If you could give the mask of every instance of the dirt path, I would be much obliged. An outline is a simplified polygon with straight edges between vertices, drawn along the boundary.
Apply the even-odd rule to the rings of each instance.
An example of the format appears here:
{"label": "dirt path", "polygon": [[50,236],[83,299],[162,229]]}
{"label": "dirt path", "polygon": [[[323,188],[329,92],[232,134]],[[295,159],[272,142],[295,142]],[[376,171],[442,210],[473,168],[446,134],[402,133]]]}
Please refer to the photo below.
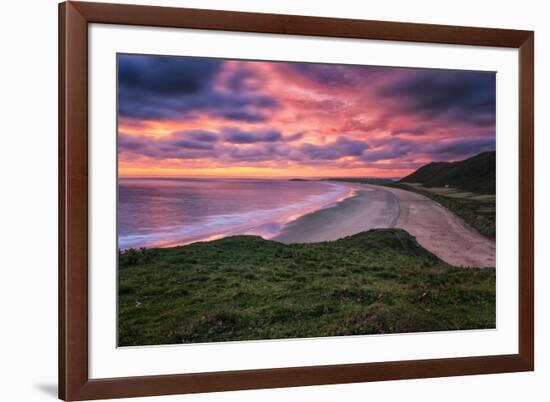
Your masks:
{"label": "dirt path", "polygon": [[398,189],[378,187],[382,191],[389,191],[398,198],[400,213],[395,223],[395,227],[404,229],[413,235],[422,246],[453,266],[495,267],[496,252],[495,241],[482,236],[454,214],[434,201],[422,195]]}
{"label": "dirt path", "polygon": [[345,200],[334,207],[318,211],[300,218],[286,226],[274,240],[286,243],[306,243],[333,240],[375,228],[401,228],[412,234],[423,247],[435,254],[448,263],[455,266],[495,267],[495,241],[481,235],[452,213],[434,201],[422,195],[399,189],[365,184],[356,197]]}

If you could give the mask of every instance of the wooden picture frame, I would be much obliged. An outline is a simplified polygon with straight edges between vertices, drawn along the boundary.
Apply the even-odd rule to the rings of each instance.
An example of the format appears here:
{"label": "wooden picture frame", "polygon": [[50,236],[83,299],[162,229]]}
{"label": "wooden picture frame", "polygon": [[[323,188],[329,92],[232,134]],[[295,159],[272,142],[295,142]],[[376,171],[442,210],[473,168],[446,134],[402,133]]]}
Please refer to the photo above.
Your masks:
{"label": "wooden picture frame", "polygon": [[[534,370],[534,278],[533,269],[534,249],[534,32],[526,31],[312,17],[143,6],[78,2],[66,2],[59,5],[59,398],[66,400],[79,400],[128,397],[345,383],[526,371]],[[302,367],[102,379],[90,379],[88,372],[88,91],[88,27],[91,23],[233,31],[364,39],[519,48],[519,262],[519,354],[507,355]]]}

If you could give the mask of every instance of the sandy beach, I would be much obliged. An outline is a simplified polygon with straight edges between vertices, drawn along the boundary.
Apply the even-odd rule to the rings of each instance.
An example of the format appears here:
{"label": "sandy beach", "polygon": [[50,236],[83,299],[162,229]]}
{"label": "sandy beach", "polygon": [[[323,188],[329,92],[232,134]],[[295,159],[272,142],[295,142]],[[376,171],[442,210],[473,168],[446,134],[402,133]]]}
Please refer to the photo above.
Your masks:
{"label": "sandy beach", "polygon": [[333,207],[317,211],[301,217],[285,226],[281,233],[273,239],[285,243],[309,243],[334,240],[375,228],[401,228],[413,235],[421,245],[451,265],[466,267],[495,267],[495,241],[481,235],[458,217],[434,201],[419,194],[393,188],[371,185],[362,185],[356,196],[345,200]]}

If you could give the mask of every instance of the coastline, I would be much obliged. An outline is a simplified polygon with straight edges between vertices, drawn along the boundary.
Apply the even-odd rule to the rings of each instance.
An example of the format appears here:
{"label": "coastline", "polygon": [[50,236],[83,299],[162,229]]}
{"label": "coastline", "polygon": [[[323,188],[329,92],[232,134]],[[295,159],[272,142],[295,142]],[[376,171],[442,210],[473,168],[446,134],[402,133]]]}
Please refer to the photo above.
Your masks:
{"label": "coastline", "polygon": [[399,204],[394,196],[388,192],[377,191],[364,186],[358,186],[355,195],[340,201],[331,207],[318,210],[302,216],[288,223],[279,234],[271,239],[287,244],[296,243],[313,243],[327,241],[332,241],[376,228],[393,228],[399,213]]}
{"label": "coastline", "polygon": [[[295,203],[291,203],[274,209],[258,209],[242,213],[214,215],[207,217],[207,221],[200,224],[211,228],[210,230],[189,235],[194,232],[198,232],[195,224],[175,228],[170,232],[158,234],[154,237],[148,234],[132,235],[137,239],[142,238],[141,244],[125,247],[118,247],[122,250],[127,250],[133,248],[166,248],[183,246],[199,242],[206,242],[232,236],[245,235],[256,235],[268,239],[272,239],[278,236],[287,225],[305,216],[335,207],[341,202],[354,197],[357,192],[358,185],[353,183],[325,181],[316,183],[321,183],[327,187],[327,191],[323,194],[318,194]],[[226,222],[225,226],[217,224],[216,220]]]}
{"label": "coastline", "polygon": [[494,267],[496,263],[496,248],[495,241],[480,234],[452,212],[435,201],[421,194],[396,188],[363,183],[351,183],[333,182],[332,185],[348,188],[332,200],[325,200],[321,203],[310,203],[294,210],[276,211],[264,211],[263,217],[270,217],[264,220],[253,218],[244,221],[243,224],[197,237],[183,240],[177,234],[160,242],[146,245],[145,248],[167,248],[183,246],[195,243],[203,243],[239,235],[251,235],[285,244],[303,244],[333,241],[374,229],[403,229],[415,237],[420,245],[450,265],[458,267]]}
{"label": "coastline", "polygon": [[481,235],[457,216],[434,201],[422,195],[405,190],[365,184],[355,196],[342,201],[331,208],[321,210],[302,216],[286,225],[279,235],[271,239],[285,244],[300,243],[312,243],[335,240],[373,229],[399,228],[405,230],[417,239],[419,244],[449,264],[460,267],[494,267],[496,260],[495,241]]}

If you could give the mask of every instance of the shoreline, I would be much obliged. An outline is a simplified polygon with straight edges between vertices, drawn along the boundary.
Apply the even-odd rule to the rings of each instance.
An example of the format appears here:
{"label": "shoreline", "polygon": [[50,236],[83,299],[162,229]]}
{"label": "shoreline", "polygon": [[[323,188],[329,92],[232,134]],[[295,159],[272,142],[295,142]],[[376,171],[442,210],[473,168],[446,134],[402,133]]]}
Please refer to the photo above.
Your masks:
{"label": "shoreline", "polygon": [[400,189],[364,184],[355,197],[349,198],[328,209],[321,210],[305,215],[286,225],[280,234],[271,239],[285,244],[300,243],[312,243],[335,240],[372,229],[400,228],[405,230],[417,239],[419,244],[449,264],[460,267],[494,267],[496,262],[495,241],[481,235],[453,213],[436,202],[420,194]]}
{"label": "shoreline", "polygon": [[[303,202],[300,203],[290,204],[290,209],[285,211],[283,207],[274,210],[258,211],[249,211],[248,214],[264,213],[265,217],[261,216],[252,217],[240,224],[228,228],[216,230],[196,236],[184,238],[181,234],[175,233],[166,234],[166,236],[145,242],[143,244],[129,247],[118,247],[122,251],[131,249],[148,248],[167,248],[183,246],[199,242],[206,242],[232,236],[245,235],[256,235],[266,239],[270,240],[278,236],[287,225],[305,216],[335,207],[341,202],[356,196],[358,185],[354,183],[350,183],[326,180],[324,184],[341,190],[330,199],[313,202],[310,199],[308,204],[300,206]],[[334,191],[327,191],[327,195]]]}
{"label": "shoreline", "polygon": [[355,234],[377,228],[393,228],[399,212],[399,205],[395,197],[390,193],[374,191],[365,186],[356,186],[356,194],[341,201],[331,207],[320,209],[304,215],[286,224],[278,235],[270,239],[287,244],[298,243],[313,243],[327,241],[332,241]]}
{"label": "shoreline", "polygon": [[[496,248],[495,241],[480,234],[452,212],[435,201],[421,194],[396,188],[362,183],[345,183],[348,191],[334,200],[316,206],[316,209],[304,210],[286,216],[286,221],[279,216],[279,221],[261,222],[254,225],[248,224],[184,241],[175,239],[145,246],[145,248],[168,248],[184,246],[195,243],[202,243],[229,237],[243,235],[259,236],[265,239],[285,244],[303,244],[333,241],[374,229],[388,229],[397,228],[405,230],[417,239],[420,245],[450,265],[458,267],[496,267]],[[341,186],[344,183],[333,183]]]}

